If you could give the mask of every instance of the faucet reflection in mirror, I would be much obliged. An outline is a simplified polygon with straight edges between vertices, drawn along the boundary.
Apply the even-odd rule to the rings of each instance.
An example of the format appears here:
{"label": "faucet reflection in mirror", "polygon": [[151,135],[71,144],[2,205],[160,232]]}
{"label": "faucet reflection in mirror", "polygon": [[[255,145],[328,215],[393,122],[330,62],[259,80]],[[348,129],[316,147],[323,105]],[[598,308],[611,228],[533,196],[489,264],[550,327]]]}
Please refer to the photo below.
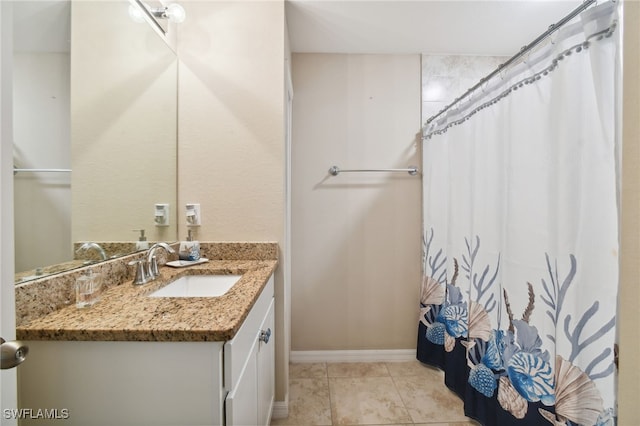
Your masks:
{"label": "faucet reflection in mirror", "polygon": [[[107,260],[107,255],[104,249],[98,244],[94,242],[87,242],[83,244],[75,251],[76,255],[80,255],[93,249],[97,252],[99,256],[99,260]],[[86,263],[92,263],[90,260]]]}

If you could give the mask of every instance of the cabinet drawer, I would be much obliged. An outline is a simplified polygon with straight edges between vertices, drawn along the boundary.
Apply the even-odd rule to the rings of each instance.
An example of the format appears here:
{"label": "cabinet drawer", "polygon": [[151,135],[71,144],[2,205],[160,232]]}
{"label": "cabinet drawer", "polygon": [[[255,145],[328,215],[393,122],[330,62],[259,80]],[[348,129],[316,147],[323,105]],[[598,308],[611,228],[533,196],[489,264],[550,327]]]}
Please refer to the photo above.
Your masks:
{"label": "cabinet drawer", "polygon": [[253,345],[259,339],[260,327],[267,313],[274,294],[274,278],[271,276],[255,304],[234,338],[224,344],[224,387],[228,391],[235,387],[239,379]]}

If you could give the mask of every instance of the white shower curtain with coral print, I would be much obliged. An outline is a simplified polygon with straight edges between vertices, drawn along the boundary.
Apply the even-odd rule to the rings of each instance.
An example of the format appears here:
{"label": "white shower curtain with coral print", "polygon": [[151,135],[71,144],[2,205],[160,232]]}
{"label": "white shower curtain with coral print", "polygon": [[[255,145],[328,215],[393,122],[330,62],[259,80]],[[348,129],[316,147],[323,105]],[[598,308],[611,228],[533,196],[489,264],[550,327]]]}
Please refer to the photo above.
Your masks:
{"label": "white shower curtain with coral print", "polygon": [[614,349],[618,278],[618,241],[616,107],[616,70],[619,47],[615,5],[606,4],[584,11],[577,21],[560,29],[550,42],[524,58],[523,62],[487,84],[467,102],[424,130],[424,276],[421,293],[417,359],[444,369],[446,384],[464,400],[466,414],[486,425],[578,425],[613,424],[615,397]]}

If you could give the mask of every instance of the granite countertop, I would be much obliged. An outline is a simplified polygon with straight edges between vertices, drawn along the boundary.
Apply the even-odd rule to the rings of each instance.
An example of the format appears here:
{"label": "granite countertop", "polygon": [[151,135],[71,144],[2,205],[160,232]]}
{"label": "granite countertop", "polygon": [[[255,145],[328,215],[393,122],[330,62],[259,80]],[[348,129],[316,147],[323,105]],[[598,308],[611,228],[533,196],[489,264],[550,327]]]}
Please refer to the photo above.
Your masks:
{"label": "granite countertop", "polygon": [[[232,339],[242,324],[277,265],[277,260],[210,260],[209,262],[184,268],[161,267],[159,278],[145,285],[133,285],[131,278],[123,284],[106,287],[101,296],[101,300],[89,308],[77,309],[74,304],[39,317],[17,327],[17,338],[24,340],[112,341],[224,341]],[[225,294],[219,297],[159,298],[147,296],[182,275],[242,275],[239,281]]]}

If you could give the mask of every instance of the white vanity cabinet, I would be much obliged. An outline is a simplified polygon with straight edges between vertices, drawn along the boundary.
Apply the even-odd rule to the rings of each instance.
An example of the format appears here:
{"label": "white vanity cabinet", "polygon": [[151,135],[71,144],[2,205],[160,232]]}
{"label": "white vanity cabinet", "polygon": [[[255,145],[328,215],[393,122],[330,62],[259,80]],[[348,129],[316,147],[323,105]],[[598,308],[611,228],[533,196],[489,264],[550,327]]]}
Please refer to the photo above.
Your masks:
{"label": "white vanity cabinet", "polygon": [[[225,366],[231,365],[231,368],[225,368],[225,383],[230,385],[226,400],[226,425],[269,425],[273,406],[274,392],[274,371],[273,316],[273,300],[271,300],[266,313],[263,317],[249,318],[245,325],[251,326],[247,329],[247,339],[242,342],[237,340],[238,336],[225,344]],[[237,356],[238,346],[242,346],[241,356]]]}
{"label": "white vanity cabinet", "polygon": [[[225,372],[225,386],[228,390],[225,402],[226,425],[269,425],[274,401],[274,376],[275,354],[274,333],[274,299],[261,296],[233,340],[225,343],[224,350]],[[269,291],[273,294],[272,277],[270,283],[264,291]]]}
{"label": "white vanity cabinet", "polygon": [[[233,340],[225,342],[157,342],[108,341],[27,341],[30,348],[29,359],[18,368],[19,408],[23,410],[20,425],[36,425],[49,424],[55,417],[46,418],[41,416],[58,416],[58,422],[65,425],[95,426],[100,425],[147,425],[151,426],[172,425],[269,425],[274,396],[274,284],[272,275]],[[270,329],[271,335],[267,343],[259,338]]]}

